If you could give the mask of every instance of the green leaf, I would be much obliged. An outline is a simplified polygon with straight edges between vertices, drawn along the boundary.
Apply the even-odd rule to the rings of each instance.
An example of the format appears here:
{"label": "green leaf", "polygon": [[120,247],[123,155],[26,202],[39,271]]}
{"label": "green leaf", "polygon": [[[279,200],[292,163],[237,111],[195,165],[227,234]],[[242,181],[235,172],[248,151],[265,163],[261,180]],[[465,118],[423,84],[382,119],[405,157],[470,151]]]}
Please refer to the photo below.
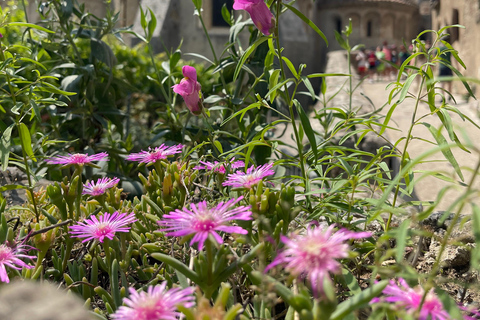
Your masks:
{"label": "green leaf", "polygon": [[7,185],[0,187],[0,193],[8,190],[21,189],[27,189],[27,187],[22,185]]}
{"label": "green leaf", "polygon": [[297,72],[294,66],[290,60],[286,57],[283,56],[282,59],[286,64],[290,71],[297,80],[299,77]]}
{"label": "green leaf", "polygon": [[315,100],[316,99],[315,92],[311,83],[308,78],[309,77],[303,76],[301,76],[301,78],[306,87],[310,94],[313,100]]}
{"label": "green leaf", "polygon": [[24,148],[24,152],[34,161],[36,162],[36,159],[33,152],[32,146],[30,133],[27,127],[24,123],[20,123],[19,128],[20,137],[22,142],[22,147]]}
{"label": "green leaf", "polygon": [[344,267],[342,269],[342,274],[344,278],[345,282],[345,283],[350,290],[353,294],[357,294],[361,293],[361,289],[356,278],[355,278],[349,270]]}
{"label": "green leaf", "polygon": [[306,134],[311,146],[315,159],[316,162],[317,160],[318,154],[317,145],[316,141],[315,134],[311,126],[310,121],[308,117],[305,113],[302,106],[301,105],[298,101],[299,100],[294,99],[293,101],[297,109],[305,134]]}
{"label": "green leaf", "polygon": [[45,32],[50,33],[55,33],[54,31],[50,30],[35,24],[23,22],[10,22],[5,25],[7,26],[16,26],[32,28]]}
{"label": "green leaf", "polygon": [[269,91],[271,92],[270,97],[270,101],[272,104],[276,96],[276,92],[277,90],[272,91],[272,88],[276,87],[277,83],[278,85],[279,76],[281,71],[282,70],[279,69],[275,70],[271,73],[269,83]]}
{"label": "green leaf", "polygon": [[403,102],[407,95],[410,87],[413,82],[418,74],[416,73],[409,75],[402,88],[399,99],[398,100],[396,103],[399,104]]}
{"label": "green leaf", "polygon": [[[455,171],[461,180],[464,181],[464,178],[458,163],[455,158],[450,148],[446,147],[448,148],[443,148],[442,147],[441,152],[454,168]],[[445,146],[448,144],[447,141],[441,133],[440,130],[435,129],[433,126],[427,123],[422,122],[423,125],[427,127],[435,139],[439,146]]]}
{"label": "green leaf", "polygon": [[155,29],[157,25],[157,20],[155,15],[151,9],[149,9],[150,15],[150,20],[148,23],[148,29],[147,40],[150,41],[153,36]]}
{"label": "green leaf", "polygon": [[239,115],[241,115],[240,121],[241,121],[246,112],[254,108],[259,108],[263,105],[262,104],[261,102],[256,102],[238,111],[232,115],[222,122],[221,126],[225,125],[227,123],[231,120]]}
{"label": "green leaf", "polygon": [[322,31],[309,19],[305,16],[298,10],[294,7],[288,4],[284,3],[282,4],[289,9],[301,19],[316,32],[320,35],[325,42],[328,47],[328,41],[326,37]]}
{"label": "green leaf", "polygon": [[379,296],[383,290],[389,282],[388,280],[383,280],[379,282],[357,294],[351,298],[339,304],[336,309],[331,316],[329,320],[342,320],[352,312],[360,308],[368,303],[375,297]]}
{"label": "green leaf", "polygon": [[146,33],[147,29],[146,29],[147,27],[147,23],[146,19],[145,12],[144,12],[142,7],[140,7],[141,19],[141,26],[144,30]]}
{"label": "green leaf", "polygon": [[0,141],[0,159],[2,166],[2,170],[4,171],[7,169],[9,160],[10,151],[11,139],[11,135],[14,124],[11,124],[3,133],[1,138]]}
{"label": "green leaf", "polygon": [[180,50],[176,50],[170,57],[170,61],[169,63],[171,72],[172,71],[175,69],[175,68],[177,64],[181,58],[181,52]]}
{"label": "green leaf", "polygon": [[251,45],[243,54],[240,60],[237,64],[234,74],[233,80],[234,82],[237,78],[239,74],[242,67],[249,56],[254,52],[256,48],[264,42],[268,40],[268,37],[261,37]]}
{"label": "green leaf", "polygon": [[223,148],[221,144],[218,140],[214,140],[214,142],[213,142],[215,146],[220,153],[223,153]]}
{"label": "green leaf", "polygon": [[173,257],[160,253],[152,253],[151,256],[155,259],[159,261],[161,261],[165,263],[174,269],[174,270],[179,272],[186,276],[187,278],[196,283],[201,283],[201,280],[196,272],[190,269],[184,264]]}
{"label": "green leaf", "polygon": [[405,219],[400,226],[396,231],[396,237],[395,235],[396,243],[396,259],[397,263],[401,263],[403,261],[408,233],[409,229],[410,221],[409,219]]}
{"label": "green leaf", "polygon": [[345,40],[342,36],[338,31],[334,30],[334,33],[336,40],[340,45],[343,49],[348,50],[349,50],[349,46]]}
{"label": "green leaf", "polygon": [[224,3],[222,7],[221,13],[223,18],[230,26],[232,25],[232,21],[230,11],[228,9],[226,5],[226,3]]}

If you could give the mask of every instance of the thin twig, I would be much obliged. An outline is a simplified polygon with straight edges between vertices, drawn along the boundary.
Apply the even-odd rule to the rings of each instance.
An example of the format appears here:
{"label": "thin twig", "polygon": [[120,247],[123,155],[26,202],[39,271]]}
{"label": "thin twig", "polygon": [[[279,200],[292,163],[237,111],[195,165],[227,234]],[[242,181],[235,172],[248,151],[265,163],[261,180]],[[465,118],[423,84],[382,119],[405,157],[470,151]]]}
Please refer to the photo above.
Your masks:
{"label": "thin twig", "polygon": [[71,219],[67,219],[67,220],[54,225],[49,226],[44,228],[30,233],[26,235],[26,237],[22,239],[22,241],[26,241],[33,236],[47,232],[52,229],[63,226],[68,224],[73,221]]}
{"label": "thin twig", "polygon": [[81,281],[77,281],[73,283],[67,287],[66,288],[65,290],[69,290],[71,288],[76,287],[81,285],[85,285],[89,286],[93,288],[97,287],[96,286],[87,282]]}

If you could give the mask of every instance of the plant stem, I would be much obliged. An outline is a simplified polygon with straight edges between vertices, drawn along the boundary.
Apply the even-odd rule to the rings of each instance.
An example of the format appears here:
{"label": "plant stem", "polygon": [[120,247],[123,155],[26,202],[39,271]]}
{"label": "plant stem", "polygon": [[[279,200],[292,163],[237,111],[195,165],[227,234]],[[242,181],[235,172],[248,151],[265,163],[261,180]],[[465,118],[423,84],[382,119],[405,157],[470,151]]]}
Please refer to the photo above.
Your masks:
{"label": "plant stem", "polygon": [[207,238],[206,242],[205,243],[206,254],[207,264],[207,292],[205,292],[206,299],[210,299],[212,295],[214,290],[211,286],[213,282],[213,258],[212,245],[210,239]]}
{"label": "plant stem", "polygon": [[[412,118],[410,127],[406,138],[405,143],[401,157],[400,167],[399,168],[399,172],[401,172],[404,166],[405,159],[408,146],[412,138],[412,133],[419,104],[421,100],[420,98],[421,92],[423,86],[425,81],[423,76],[420,84],[419,89],[416,100],[414,111],[412,115]],[[396,187],[393,200],[392,202],[392,206],[395,207],[397,200],[400,188],[400,182]],[[385,231],[388,231],[390,226],[393,215],[390,211],[389,217],[386,224]]]}
{"label": "plant stem", "polygon": [[[309,193],[309,184],[307,180],[308,179],[305,168],[305,161],[303,151],[303,145],[300,139],[295,119],[293,108],[293,101],[289,93],[287,83],[284,86],[285,93],[287,100],[292,125],[296,142],[299,155],[299,159],[304,185],[305,193]],[[282,56],[279,35],[279,19],[281,11],[281,1],[277,1],[276,14],[277,18],[276,20],[274,33],[275,35],[276,45],[279,62],[281,70],[282,80],[283,82],[285,79],[285,71],[284,64]],[[310,196],[306,196],[307,205],[309,208],[311,207]]]}

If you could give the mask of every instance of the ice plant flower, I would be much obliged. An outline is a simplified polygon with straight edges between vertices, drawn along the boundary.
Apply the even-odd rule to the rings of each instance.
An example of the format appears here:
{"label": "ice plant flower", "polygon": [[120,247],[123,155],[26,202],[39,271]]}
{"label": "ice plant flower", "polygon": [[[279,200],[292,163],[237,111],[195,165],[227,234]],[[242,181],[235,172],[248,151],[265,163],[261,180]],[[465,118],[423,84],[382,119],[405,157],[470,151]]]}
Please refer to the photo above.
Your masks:
{"label": "ice plant flower", "polygon": [[76,153],[78,154],[69,154],[66,156],[62,156],[52,157],[46,160],[47,164],[51,164],[74,165],[82,165],[89,164],[94,161],[108,161],[108,155],[106,152],[102,152],[102,153],[91,155]]}
{"label": "ice plant flower", "polygon": [[224,174],[226,173],[226,167],[227,167],[231,170],[241,168],[245,166],[244,162],[239,160],[239,161],[226,162],[222,163],[221,163],[217,161],[213,162],[214,163],[210,162],[199,161],[200,165],[199,165],[193,168],[198,170],[203,169]]}
{"label": "ice plant flower", "polygon": [[403,310],[412,315],[419,311],[418,318],[420,320],[425,320],[429,319],[434,320],[441,320],[450,319],[448,312],[443,308],[443,304],[433,291],[433,288],[428,292],[422,305],[423,298],[425,291],[421,286],[414,288],[410,287],[403,278],[399,278],[398,283],[394,280],[390,281],[389,285],[387,285],[383,291],[383,293],[386,297],[375,298],[370,302],[371,304],[381,302],[393,303],[399,310]]}
{"label": "ice plant flower", "polygon": [[148,151],[142,151],[138,153],[134,153],[127,156],[126,160],[131,161],[136,161],[142,163],[154,163],[160,160],[165,159],[169,156],[173,155],[182,151],[183,145],[179,144],[179,145],[170,146],[162,145],[153,149],[153,150],[149,147]]}
{"label": "ice plant flower", "polygon": [[163,220],[157,222],[159,225],[166,228],[160,231],[165,231],[167,236],[174,236],[181,237],[193,234],[190,244],[198,243],[198,250],[202,250],[205,242],[210,234],[219,244],[223,244],[223,238],[216,232],[220,231],[229,233],[246,234],[249,232],[238,226],[232,226],[228,223],[233,220],[252,220],[250,206],[241,206],[233,208],[243,197],[236,199],[232,199],[226,202],[220,202],[216,207],[209,209],[206,201],[201,202],[196,205],[192,203],[190,211],[185,207],[181,210],[178,209],[173,212],[163,215]]}
{"label": "ice plant flower", "polygon": [[137,221],[133,213],[128,214],[126,213],[119,213],[118,211],[111,214],[107,212],[100,216],[100,219],[93,215],[89,218],[77,224],[69,227],[71,229],[70,233],[72,237],[85,238],[82,242],[85,242],[94,239],[103,243],[105,238],[112,240],[116,232],[128,232],[130,228],[126,225]]}
{"label": "ice plant flower", "polygon": [[148,287],[147,292],[143,291],[139,293],[133,288],[129,288],[129,297],[124,299],[125,306],[121,306],[115,313],[111,315],[112,318],[118,320],[176,320],[182,317],[181,313],[177,311],[177,306],[181,305],[186,308],[190,308],[194,306],[194,295],[193,297],[194,288],[190,287],[184,289],[180,288],[174,288],[166,290],[166,281],[158,285]]}
{"label": "ice plant flower", "polygon": [[3,282],[9,283],[9,278],[6,269],[8,267],[18,270],[22,270],[22,268],[32,269],[35,266],[31,266],[21,260],[21,258],[34,259],[36,256],[30,256],[23,253],[29,250],[35,249],[32,247],[27,245],[21,244],[10,246],[6,244],[0,244],[0,281]]}
{"label": "ice plant flower", "polygon": [[310,281],[313,293],[317,298],[323,294],[323,287],[324,281],[330,281],[329,273],[338,273],[341,269],[341,264],[335,259],[340,259],[348,257],[349,253],[349,245],[345,242],[350,239],[357,239],[371,236],[370,232],[355,232],[343,229],[334,232],[335,224],[325,228],[321,226],[311,228],[307,228],[306,234],[301,235],[297,234],[292,235],[288,238],[282,235],[281,240],[285,245],[285,247],[265,270],[266,271],[278,265],[285,265],[285,269],[293,275],[303,279],[307,278]]}
{"label": "ice plant flower", "polygon": [[266,164],[258,167],[256,169],[252,166],[248,168],[246,173],[239,171],[233,174],[229,174],[227,177],[227,181],[223,182],[223,186],[230,186],[234,188],[245,188],[249,189],[258,184],[262,179],[275,173],[272,169],[273,165],[271,162],[270,164]]}
{"label": "ice plant flower", "polygon": [[183,66],[182,71],[184,77],[179,84],[172,86],[173,91],[178,94],[182,96],[188,108],[192,114],[196,115],[200,115],[203,109],[203,105],[201,99],[201,84],[197,81],[197,77],[196,68],[189,66]]}
{"label": "ice plant flower", "polygon": [[263,0],[235,0],[233,7],[234,10],[244,10],[248,12],[253,22],[258,29],[265,35],[270,35],[275,26],[275,19],[272,13]]}
{"label": "ice plant flower", "polygon": [[103,177],[105,178],[98,179],[96,183],[94,181],[90,181],[89,183],[84,184],[84,186],[82,194],[87,194],[93,196],[98,196],[103,194],[107,191],[106,190],[115,186],[119,183],[120,179],[116,177],[112,179],[113,178]]}

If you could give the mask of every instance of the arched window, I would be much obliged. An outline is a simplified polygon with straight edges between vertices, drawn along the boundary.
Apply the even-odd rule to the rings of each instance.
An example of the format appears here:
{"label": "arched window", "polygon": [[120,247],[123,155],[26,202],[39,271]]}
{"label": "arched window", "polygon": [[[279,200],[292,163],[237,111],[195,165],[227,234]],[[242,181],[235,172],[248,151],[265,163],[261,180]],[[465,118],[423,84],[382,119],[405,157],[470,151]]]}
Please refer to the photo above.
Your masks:
{"label": "arched window", "polygon": [[367,29],[366,31],[367,37],[372,37],[373,33],[372,31],[373,27],[373,23],[372,20],[368,20],[367,23]]}
{"label": "arched window", "polygon": [[334,22],[335,30],[340,33],[341,33],[343,28],[342,24],[342,20],[340,16],[339,18],[338,16],[334,18]]}
{"label": "arched window", "polygon": [[212,0],[212,24],[210,24],[214,27],[229,27],[229,24],[224,20],[221,11],[222,13],[222,8],[225,3],[227,8],[230,12],[231,11],[233,7],[233,0]]}

